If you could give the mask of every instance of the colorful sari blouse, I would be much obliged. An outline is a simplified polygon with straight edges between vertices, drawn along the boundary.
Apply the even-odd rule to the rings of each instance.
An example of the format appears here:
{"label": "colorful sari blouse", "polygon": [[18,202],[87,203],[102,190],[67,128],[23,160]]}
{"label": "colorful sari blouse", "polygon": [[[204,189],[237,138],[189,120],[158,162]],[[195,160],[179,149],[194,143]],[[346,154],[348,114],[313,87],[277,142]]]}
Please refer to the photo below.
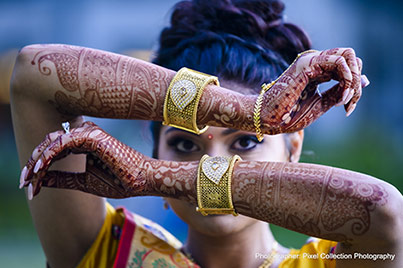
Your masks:
{"label": "colorful sari blouse", "polygon": [[[145,218],[130,212],[123,208],[114,209],[110,204],[107,204],[107,212],[105,221],[96,239],[77,267],[80,268],[93,268],[107,267],[122,268],[184,268],[201,267],[196,264],[181,251],[182,243],[171,234],[159,225]],[[284,256],[279,268],[297,268],[335,267],[335,261],[330,259],[322,258],[312,258],[308,256],[318,256],[332,252],[336,246],[336,242],[324,240],[317,239],[308,241],[301,249],[291,249],[289,253]]]}

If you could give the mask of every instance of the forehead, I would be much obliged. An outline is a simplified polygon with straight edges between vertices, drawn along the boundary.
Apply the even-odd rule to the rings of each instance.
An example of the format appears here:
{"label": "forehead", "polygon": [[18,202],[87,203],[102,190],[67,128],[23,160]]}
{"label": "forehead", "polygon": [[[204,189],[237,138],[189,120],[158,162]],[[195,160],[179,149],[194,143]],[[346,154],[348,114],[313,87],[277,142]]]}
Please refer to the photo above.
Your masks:
{"label": "forehead", "polygon": [[169,126],[162,126],[161,131],[161,135],[166,135],[170,133],[181,133],[189,135],[196,137],[200,137],[201,138],[210,136],[208,135],[219,136],[224,136],[224,137],[234,133],[245,133],[252,134],[249,132],[247,132],[229,128],[214,127],[214,126],[208,128],[207,131],[200,135],[199,135],[179,129]]}

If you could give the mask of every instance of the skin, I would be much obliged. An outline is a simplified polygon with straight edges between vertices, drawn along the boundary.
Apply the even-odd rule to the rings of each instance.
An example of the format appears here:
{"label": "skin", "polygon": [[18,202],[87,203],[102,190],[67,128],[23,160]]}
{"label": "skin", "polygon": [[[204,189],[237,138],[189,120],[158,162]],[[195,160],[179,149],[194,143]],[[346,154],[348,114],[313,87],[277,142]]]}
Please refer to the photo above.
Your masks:
{"label": "skin", "polygon": [[[143,119],[145,115],[154,120],[161,119],[162,109],[161,104],[169,79],[174,73],[166,69],[114,54],[76,47],[54,46],[32,46],[22,50],[17,61],[11,88],[13,119],[21,166],[29,159],[28,163],[21,176],[21,186],[27,186],[29,196],[37,194],[42,186],[75,189],[100,195],[119,198],[142,195],[155,195],[178,199],[195,205],[195,182],[197,161],[181,162],[150,159],[121,143],[91,123],[82,124],[79,113],[103,117]],[[401,194],[392,186],[367,175],[321,166],[292,163],[257,162],[247,158],[234,166],[233,196],[235,207],[240,213],[262,221],[271,222],[307,234],[340,241],[337,252],[385,250],[389,252],[400,252],[402,242],[394,236],[401,228],[398,210],[402,200]],[[298,73],[309,79],[301,81],[307,88],[293,87],[293,80],[288,80],[290,86],[285,89],[282,82],[266,95],[262,111],[263,130],[267,133],[296,130],[305,126],[321,115],[324,111],[338,103],[346,104],[348,112],[352,112],[353,100],[359,98],[361,85],[352,87],[356,70],[360,78],[359,60],[355,58],[356,67],[349,67],[344,56],[338,54],[337,59],[331,58],[328,52],[308,53],[299,59],[306,68],[301,66],[288,69],[294,76],[287,76],[294,80]],[[44,188],[29,204],[33,218],[47,258],[52,267],[69,267],[77,264],[91,244],[103,222],[105,211],[104,199],[77,191]],[[230,122],[234,128],[243,128],[248,131],[249,123],[240,123],[240,119],[249,117],[241,107],[253,107],[254,97],[211,86],[207,88],[203,96],[216,92],[214,97],[202,99],[200,106],[200,117],[214,125],[226,126]],[[221,239],[213,234],[211,224],[205,231],[201,225],[195,229],[196,240],[189,235],[188,250],[198,259],[215,262],[214,256],[199,256],[190,241],[200,241],[200,247]],[[220,230],[229,221],[235,234],[242,233],[237,239],[245,238],[249,232],[248,225],[256,229],[251,234],[260,233],[260,223],[248,223],[242,220],[232,223],[228,215],[213,219]],[[341,85],[320,96],[312,93],[318,81],[324,81],[330,77],[340,79]],[[295,119],[281,121],[288,106],[293,111],[293,102],[282,103],[286,97],[296,101],[310,99],[302,109],[289,115]],[[339,205],[335,222],[329,222],[321,216],[332,210],[329,206],[336,196]],[[278,185],[273,195],[249,198],[244,194],[251,186],[252,192],[263,193],[270,189],[271,185]],[[225,153],[228,148],[216,140],[220,133],[212,133],[213,139],[203,138],[218,145],[210,154]],[[270,251],[270,245],[263,243],[271,240],[268,234],[256,244],[256,249]],[[71,133],[53,132],[60,129],[60,123],[68,119],[72,125]],[[275,105],[273,94],[283,94],[280,87],[291,92]],[[116,66],[113,79],[107,77],[104,66]],[[78,62],[75,76],[65,71],[64,66],[74,66],[73,61]],[[281,120],[274,125],[268,124],[271,113]],[[376,194],[382,193],[382,197],[362,191],[362,187],[374,189]],[[256,266],[248,254],[241,262]],[[221,103],[232,104],[233,109],[220,110]],[[313,211],[309,203],[319,204],[322,209]],[[97,65],[90,68],[95,74],[86,69],[85,62]],[[294,162],[298,159],[298,148],[291,155]],[[249,182],[258,176],[266,183]],[[130,98],[115,91],[123,88]],[[273,155],[284,162],[284,153]],[[302,139],[291,144],[296,148],[302,143]],[[228,250],[234,255],[243,258],[236,250]],[[119,66],[128,66],[129,75]],[[398,268],[401,260],[392,263]],[[155,86],[150,91],[147,83]],[[304,90],[311,92],[304,97]],[[42,139],[41,144],[30,154]],[[350,262],[340,265],[354,265]],[[347,49],[337,49],[338,53]],[[256,171],[250,172],[252,165]],[[270,209],[279,213],[269,213]],[[47,172],[51,165],[53,171]],[[93,55],[89,61],[87,55]],[[226,92],[225,98],[220,92]],[[312,182],[306,186],[305,181]]]}

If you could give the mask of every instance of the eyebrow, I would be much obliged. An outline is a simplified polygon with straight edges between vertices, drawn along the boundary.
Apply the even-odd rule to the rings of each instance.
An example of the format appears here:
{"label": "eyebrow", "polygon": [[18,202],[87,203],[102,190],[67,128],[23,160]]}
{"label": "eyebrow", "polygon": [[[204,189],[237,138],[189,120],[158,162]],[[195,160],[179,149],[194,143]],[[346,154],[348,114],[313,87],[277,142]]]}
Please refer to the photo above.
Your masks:
{"label": "eyebrow", "polygon": [[173,127],[169,127],[165,132],[165,134],[166,134],[173,131],[177,131],[190,134],[193,135],[198,136],[197,134],[190,132],[177,128]]}
{"label": "eyebrow", "polygon": [[234,133],[239,131],[240,130],[228,128],[221,133],[223,136],[224,136]]}
{"label": "eyebrow", "polygon": [[[170,127],[165,131],[165,135],[166,134],[173,131],[178,131],[186,133],[193,135],[198,136],[197,134],[180,129],[174,127]],[[221,134],[221,135],[226,136],[239,131],[240,130],[228,128],[224,130]]]}

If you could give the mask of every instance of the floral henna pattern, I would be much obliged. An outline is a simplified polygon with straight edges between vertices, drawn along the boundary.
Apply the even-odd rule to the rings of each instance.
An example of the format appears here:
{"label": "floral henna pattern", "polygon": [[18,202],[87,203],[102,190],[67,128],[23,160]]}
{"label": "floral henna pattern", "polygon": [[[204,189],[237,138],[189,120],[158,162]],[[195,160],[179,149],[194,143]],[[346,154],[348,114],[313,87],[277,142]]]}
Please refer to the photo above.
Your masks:
{"label": "floral henna pattern", "polygon": [[[195,202],[195,179],[198,162],[175,162],[155,160],[145,156],[117,140],[105,132],[92,122],[85,122],[80,127],[73,129],[68,134],[61,131],[50,133],[40,145],[36,148],[21,175],[22,186],[28,186],[29,198],[38,194],[42,186],[78,190],[109,198],[124,198],[133,196],[154,195],[172,197]],[[87,155],[86,168],[85,173],[75,173],[47,170],[53,162],[66,156],[71,153]]]}
{"label": "floral henna pattern", "polygon": [[[61,45],[49,45],[45,46],[34,46],[37,51],[30,64],[36,66],[41,74],[48,76],[55,72],[63,89],[57,90],[54,94],[54,99],[49,101],[55,105],[62,114],[73,115],[87,115],[111,118],[125,118],[161,121],[165,94],[175,72],[140,60],[108,52],[80,47]],[[309,125],[329,109],[343,101],[349,115],[353,111],[361,95],[360,77],[362,65],[352,49],[333,49],[320,52],[306,53],[295,62],[264,96],[262,114],[262,131],[267,134],[273,134],[297,131]],[[215,86],[208,86],[202,95],[199,106],[197,120],[200,125],[208,125],[241,129],[247,131],[255,131],[253,123],[253,109],[256,95],[245,95]],[[339,80],[339,84],[322,94],[317,91],[317,85],[331,79]]]}
{"label": "floral henna pattern", "polygon": [[[386,205],[387,192],[383,189],[381,185],[366,183],[364,179],[360,180],[345,179],[349,176],[348,172],[341,170],[337,170],[329,180],[326,192],[327,199],[323,201],[323,206],[321,214],[321,221],[324,227],[328,231],[334,231],[341,227],[345,221],[349,220],[352,222],[351,226],[351,230],[354,235],[361,235],[368,231],[370,224],[370,212],[374,210],[377,206]],[[345,203],[338,202],[338,200],[346,200]]]}
{"label": "floral henna pattern", "polygon": [[51,75],[54,67],[60,83],[64,90],[55,91],[54,100],[50,101],[55,104],[59,111],[64,114],[98,116],[112,118],[125,118],[162,120],[162,108],[166,89],[174,75],[173,71],[133,58],[103,51],[72,46],[62,45],[49,45],[41,47],[30,64],[38,66],[40,73],[47,76]]}
{"label": "floral henna pattern", "polygon": [[[41,185],[52,187],[77,185],[78,189],[104,196],[120,198],[136,195],[147,195],[151,194],[146,175],[143,166],[147,157],[141,154],[107,134],[97,126],[90,122],[85,122],[81,127],[72,129],[70,133],[65,133],[60,131],[49,134],[45,140],[35,149],[27,165],[23,170],[21,178],[22,182],[22,186],[28,186],[29,194],[31,198],[39,192]],[[87,154],[87,165],[86,172],[82,174],[62,173],[51,173],[50,177],[47,176],[48,169],[54,161],[64,157],[70,153],[81,154]],[[62,176],[62,182],[55,182],[55,174]],[[79,187],[84,180],[87,184],[86,188]],[[77,179],[77,183],[73,184],[72,179]]]}
{"label": "floral henna pattern", "polygon": [[155,195],[181,199],[196,204],[196,185],[195,181],[197,176],[197,172],[198,162],[177,162],[158,160],[145,161],[144,168],[148,178],[152,178],[150,181],[150,186],[153,190]]}
{"label": "floral henna pattern", "polygon": [[[364,235],[371,227],[371,214],[377,208],[387,203],[388,194],[381,184],[368,180],[366,175],[329,167],[310,164],[271,162],[240,161],[235,164],[232,187],[234,205],[239,213],[275,224],[283,227],[310,235],[349,243],[357,236]],[[30,160],[22,173],[22,186],[28,186],[29,197],[38,194],[41,186],[75,189],[106,197],[117,198],[145,195],[155,195],[176,198],[196,204],[196,182],[198,162],[176,162],[151,159],[139,153],[115,139],[91,122],[85,122],[81,127],[72,129],[70,133],[58,132],[50,133],[46,138],[34,151]],[[47,171],[51,164],[70,153],[87,153],[87,167],[85,173],[72,173],[56,171]]]}
{"label": "floral henna pattern", "polygon": [[243,161],[238,164],[234,172],[233,191],[233,198],[235,207],[240,213],[260,219],[286,228],[313,236],[349,243],[356,236],[362,235],[369,231],[371,220],[371,213],[377,207],[385,205],[387,201],[387,193],[381,185],[367,182],[365,175],[329,167],[308,164],[249,162]]}
{"label": "floral henna pattern", "polygon": [[[39,182],[39,187],[46,187],[77,190],[108,198],[125,198],[135,196],[147,195],[151,194],[146,178],[143,176],[137,176],[132,184],[130,188],[124,186],[120,178],[114,174],[112,170],[96,156],[92,154],[87,154],[87,164],[85,173],[76,173],[56,171],[48,171],[44,177]],[[36,195],[39,192],[35,192]]]}
{"label": "floral henna pattern", "polygon": [[[361,71],[362,67],[361,60],[355,56],[354,50],[347,48],[346,49],[338,48],[319,52],[311,52],[303,55],[287,70],[264,96],[265,107],[262,112],[263,129],[266,129],[266,133],[273,134],[288,132],[293,132],[304,128],[309,125],[332,107],[340,103],[346,104],[347,116],[354,110],[355,106],[361,95],[361,88],[368,85],[368,81],[364,79],[361,84]],[[333,79],[340,82],[322,94],[318,90],[318,84],[332,80]]]}
{"label": "floral henna pattern", "polygon": [[[339,104],[344,104],[348,115],[353,111],[361,95],[362,87],[368,86],[369,81],[365,78],[361,79],[362,61],[355,56],[354,50],[347,48],[337,48],[329,50],[309,52],[301,56],[277,81],[264,95],[261,113],[262,125],[262,131],[266,134],[274,134],[298,131],[308,126],[331,108]],[[257,95],[244,95],[216,87],[210,86],[205,90],[200,101],[198,120],[202,124],[217,126],[231,127],[253,132],[255,131],[253,123],[253,111]],[[332,79],[340,82],[322,94],[318,90],[318,85]]]}
{"label": "floral henna pattern", "polygon": [[200,101],[197,121],[204,125],[223,127],[235,128],[247,131],[254,131],[253,124],[253,114],[254,96],[244,95],[222,88],[215,86],[209,86],[204,92]]}

